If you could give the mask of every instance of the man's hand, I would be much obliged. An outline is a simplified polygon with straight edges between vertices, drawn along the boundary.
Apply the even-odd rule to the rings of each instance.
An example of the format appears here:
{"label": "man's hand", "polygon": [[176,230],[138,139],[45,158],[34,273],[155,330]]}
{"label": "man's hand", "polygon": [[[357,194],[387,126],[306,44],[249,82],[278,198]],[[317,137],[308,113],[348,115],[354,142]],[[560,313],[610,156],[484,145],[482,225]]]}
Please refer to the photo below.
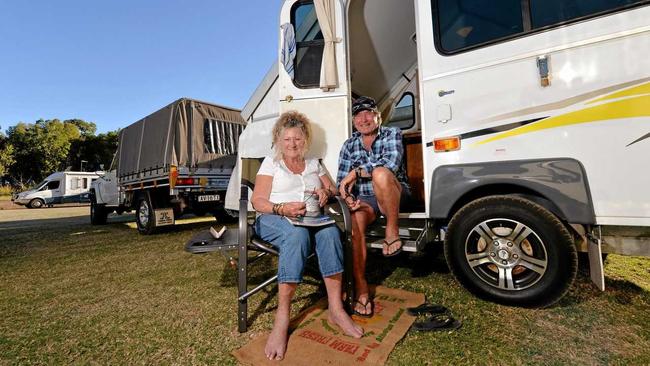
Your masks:
{"label": "man's hand", "polygon": [[280,213],[285,216],[293,217],[302,216],[306,214],[306,204],[303,202],[288,202],[283,205]]}
{"label": "man's hand", "polygon": [[348,173],[346,177],[342,179],[340,184],[339,191],[340,195],[345,199],[346,197],[350,195],[350,193],[356,182],[357,176],[355,170],[353,169]]}

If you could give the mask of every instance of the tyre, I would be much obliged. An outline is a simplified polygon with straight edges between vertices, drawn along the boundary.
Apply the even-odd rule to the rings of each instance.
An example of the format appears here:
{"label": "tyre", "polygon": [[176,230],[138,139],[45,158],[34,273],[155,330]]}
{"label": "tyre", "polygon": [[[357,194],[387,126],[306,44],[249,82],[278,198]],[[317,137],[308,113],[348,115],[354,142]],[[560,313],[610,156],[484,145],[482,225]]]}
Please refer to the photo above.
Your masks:
{"label": "tyre", "polygon": [[148,235],[152,234],[156,231],[155,222],[154,212],[154,208],[148,196],[145,196],[138,201],[136,214],[135,215],[137,228],[139,232],[144,235]]}
{"label": "tyre", "polygon": [[35,209],[41,208],[45,206],[45,201],[39,198],[35,198],[30,201],[28,205],[29,208],[37,208]]}
{"label": "tyre", "polygon": [[104,225],[107,221],[107,217],[109,213],[105,205],[101,204],[97,204],[97,203],[94,197],[91,197],[90,214],[91,225]]}
{"label": "tyre", "polygon": [[465,288],[480,297],[503,304],[531,307],[546,307],[558,301],[568,290],[576,277],[577,265],[577,253],[571,234],[557,217],[542,206],[520,197],[508,196],[490,196],[473,201],[463,207],[455,214],[450,222],[444,247],[446,260],[453,274]]}

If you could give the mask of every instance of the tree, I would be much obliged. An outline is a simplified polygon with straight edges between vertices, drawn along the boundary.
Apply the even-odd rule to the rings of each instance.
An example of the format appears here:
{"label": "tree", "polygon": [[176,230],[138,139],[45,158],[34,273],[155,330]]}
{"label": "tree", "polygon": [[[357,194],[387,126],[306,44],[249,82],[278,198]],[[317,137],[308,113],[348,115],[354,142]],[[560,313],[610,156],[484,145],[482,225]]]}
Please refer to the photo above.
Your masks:
{"label": "tree", "polygon": [[0,182],[4,176],[8,174],[8,170],[10,166],[14,163],[14,159],[13,155],[14,151],[13,145],[10,144],[6,136],[0,131]]}

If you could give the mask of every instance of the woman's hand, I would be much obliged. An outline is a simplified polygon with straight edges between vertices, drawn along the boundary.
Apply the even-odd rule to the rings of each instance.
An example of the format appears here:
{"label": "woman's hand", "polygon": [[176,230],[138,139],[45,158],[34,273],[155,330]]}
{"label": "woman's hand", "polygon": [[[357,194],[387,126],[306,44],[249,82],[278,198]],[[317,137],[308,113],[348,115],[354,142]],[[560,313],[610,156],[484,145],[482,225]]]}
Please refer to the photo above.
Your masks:
{"label": "woman's hand", "polygon": [[316,194],[318,197],[319,206],[322,207],[326,204],[328,200],[331,195],[331,191],[327,189],[323,188],[318,188],[313,191],[313,194]]}
{"label": "woman's hand", "polygon": [[300,216],[304,216],[306,212],[306,204],[303,202],[286,202],[279,213],[285,216],[294,217]]}

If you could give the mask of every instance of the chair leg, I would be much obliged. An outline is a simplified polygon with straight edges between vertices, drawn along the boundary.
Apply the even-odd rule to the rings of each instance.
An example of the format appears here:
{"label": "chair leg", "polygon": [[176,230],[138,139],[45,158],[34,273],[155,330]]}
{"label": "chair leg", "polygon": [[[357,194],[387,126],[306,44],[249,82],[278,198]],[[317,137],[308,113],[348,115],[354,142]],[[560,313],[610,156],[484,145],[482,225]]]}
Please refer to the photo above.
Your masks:
{"label": "chair leg", "polygon": [[348,235],[343,235],[342,241],[344,244],[344,274],[343,278],[344,284],[344,289],[347,295],[344,304],[346,310],[349,314],[353,314],[354,305],[355,293],[353,270],[353,257],[351,237]]}

